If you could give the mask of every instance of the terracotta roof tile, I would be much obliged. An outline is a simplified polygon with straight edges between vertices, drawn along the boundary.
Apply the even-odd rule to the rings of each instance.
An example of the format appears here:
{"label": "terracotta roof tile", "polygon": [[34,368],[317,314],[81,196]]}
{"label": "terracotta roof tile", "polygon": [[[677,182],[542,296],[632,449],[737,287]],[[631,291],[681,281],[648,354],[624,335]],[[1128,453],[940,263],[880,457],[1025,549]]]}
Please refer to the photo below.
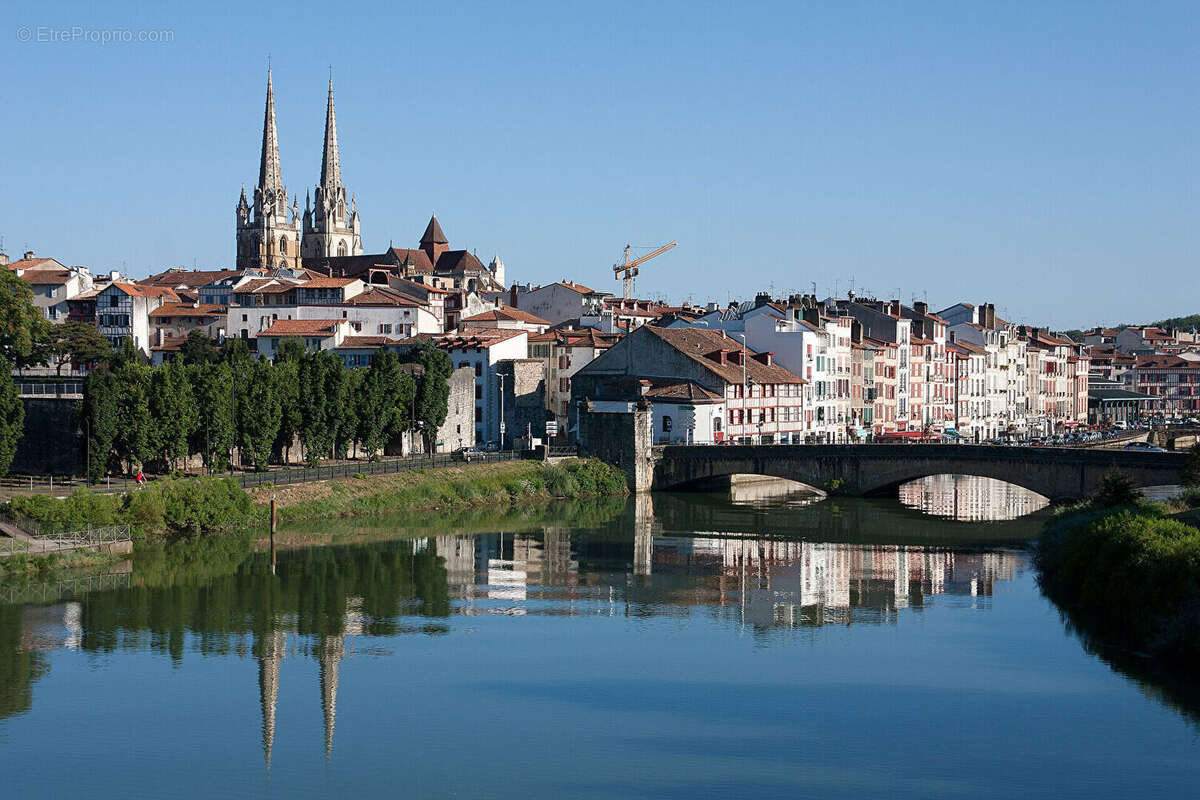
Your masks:
{"label": "terracotta roof tile", "polygon": [[330,319],[322,320],[275,320],[270,327],[256,334],[260,337],[284,336],[315,335],[319,334],[332,335],[337,325],[345,322],[346,320]]}

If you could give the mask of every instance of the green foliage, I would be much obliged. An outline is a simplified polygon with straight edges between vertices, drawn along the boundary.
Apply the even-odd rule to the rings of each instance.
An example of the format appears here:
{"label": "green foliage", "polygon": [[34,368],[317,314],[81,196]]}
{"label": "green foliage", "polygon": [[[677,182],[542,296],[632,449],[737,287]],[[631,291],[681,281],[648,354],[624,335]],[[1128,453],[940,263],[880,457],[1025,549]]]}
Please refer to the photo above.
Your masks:
{"label": "green foliage", "polygon": [[12,368],[9,362],[0,356],[0,475],[6,474],[15,456],[17,445],[24,431],[24,407],[15,383],[11,377]]}
{"label": "green foliage", "polygon": [[449,379],[453,369],[452,363],[448,355],[429,342],[422,340],[406,354],[405,361],[420,364],[422,368],[422,374],[416,389],[416,419],[423,424],[423,430],[427,445],[435,440],[437,431],[444,422],[448,413]]}
{"label": "green foliage", "polygon": [[293,337],[289,337],[281,340],[279,345],[275,350],[274,363],[279,364],[293,363],[297,364],[303,359],[306,354],[306,349],[303,342],[299,338]]}
{"label": "green foliage", "polygon": [[210,471],[219,471],[226,468],[234,440],[233,397],[232,372],[226,362],[215,361],[192,366],[187,372],[198,413],[192,436],[191,451],[200,453],[205,467]]}
{"label": "green foliage", "polygon": [[362,374],[360,387],[351,397],[355,404],[356,432],[363,449],[370,459],[374,459],[392,435],[406,428],[411,413],[412,383],[408,375],[403,372],[396,354],[378,349],[372,356],[370,365]]}
{"label": "green foliage", "polygon": [[116,408],[117,420],[113,445],[119,458],[127,464],[130,473],[153,457],[157,438],[156,425],[150,409],[151,380],[154,370],[145,364],[139,353],[131,355],[128,351],[131,346],[127,341],[126,346],[119,355],[112,371],[117,392]]}
{"label": "green foliage", "polygon": [[63,366],[69,363],[98,365],[103,363],[112,356],[112,348],[108,339],[99,333],[98,327],[90,323],[79,321],[68,321],[54,327],[53,339],[50,348],[59,361],[57,368],[60,374]]}
{"label": "green foliage", "polygon": [[300,425],[298,431],[308,463],[314,464],[332,455],[334,442],[342,424],[346,399],[344,362],[335,354],[327,352],[305,353],[299,364],[300,408]]}
{"label": "green foliage", "polygon": [[1181,482],[1183,486],[1190,488],[1200,488],[1200,442],[1191,447],[1188,453],[1187,460],[1181,474]]}
{"label": "green foliage", "polygon": [[84,395],[80,412],[80,425],[87,439],[86,451],[87,461],[86,469],[89,480],[98,482],[108,471],[120,423],[120,389],[115,375],[106,368],[91,373],[84,382]]}
{"label": "green foliage", "polygon": [[153,427],[155,450],[159,458],[172,469],[179,459],[186,459],[190,452],[189,441],[194,435],[199,418],[199,408],[188,377],[188,369],[181,361],[175,360],[160,368],[152,371],[148,404]]}
{"label": "green foliage", "polygon": [[53,326],[33,303],[33,298],[31,286],[9,269],[0,269],[0,359],[19,368],[43,363],[50,354]]}
{"label": "green foliage", "polygon": [[206,333],[200,329],[193,329],[188,334],[180,350],[179,356],[184,365],[203,365],[215,361],[219,354]]}
{"label": "green foliage", "polygon": [[247,492],[227,476],[180,480],[168,479],[157,480],[124,495],[96,493],[81,488],[64,500],[45,495],[23,495],[12,498],[7,505],[11,510],[52,529],[63,531],[80,530],[92,526],[127,524],[139,534],[175,531],[207,532],[244,525],[261,517]]}
{"label": "green foliage", "polygon": [[1107,508],[1112,508],[1137,505],[1143,499],[1130,478],[1116,470],[1111,470],[1102,477],[1099,488],[1094,497],[1093,502],[1100,507]]}
{"label": "green foliage", "polygon": [[[301,424],[302,405],[299,378],[300,359],[303,355],[303,347],[295,358],[289,356],[280,361],[278,355],[274,365],[276,379],[275,384],[278,391],[281,411],[280,422],[273,446],[273,452],[277,460],[283,461],[289,458],[292,446]],[[293,338],[284,342],[299,345]]]}
{"label": "green foliage", "polygon": [[243,459],[247,460],[259,471],[267,469],[273,444],[279,430],[282,412],[279,394],[277,374],[269,361],[261,360],[254,363],[248,374],[242,373],[238,375],[238,380],[244,388],[239,397],[236,412],[238,424],[238,440]]}
{"label": "green foliage", "polygon": [[1158,507],[1149,506],[1138,509],[1107,509],[1095,507],[1050,520],[1038,544],[1036,560],[1043,589],[1091,629],[1128,646],[1148,648],[1158,654],[1193,661],[1200,657],[1200,628],[1195,623],[1195,609],[1200,608],[1200,530],[1165,516]]}

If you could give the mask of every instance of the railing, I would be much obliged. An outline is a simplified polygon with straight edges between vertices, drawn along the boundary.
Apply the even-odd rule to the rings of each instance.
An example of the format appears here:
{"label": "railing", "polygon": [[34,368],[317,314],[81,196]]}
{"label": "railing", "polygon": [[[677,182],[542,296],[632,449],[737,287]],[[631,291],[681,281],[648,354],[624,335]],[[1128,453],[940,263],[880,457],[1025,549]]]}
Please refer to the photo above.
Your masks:
{"label": "railing", "polygon": [[12,555],[17,554],[36,555],[78,549],[88,549],[131,540],[130,525],[92,526],[75,530],[61,530],[65,526],[40,524],[19,515],[6,515],[7,519],[27,534],[29,538],[0,538],[0,555]]}
{"label": "railing", "polygon": [[579,449],[576,444],[571,446],[551,446],[547,448],[547,456],[553,458],[577,457],[579,454]]}
{"label": "railing", "polygon": [[0,586],[0,604],[47,604],[77,598],[90,592],[128,588],[130,584],[130,572],[94,575],[78,578],[59,579],[51,583]]}
{"label": "railing", "polygon": [[244,489],[268,484],[283,485],[366,475],[393,473],[447,466],[457,463],[487,463],[513,460],[519,456],[513,451],[475,452],[467,454],[434,454],[423,456],[385,459],[377,461],[302,468],[285,468],[256,473],[240,474],[234,477]]}

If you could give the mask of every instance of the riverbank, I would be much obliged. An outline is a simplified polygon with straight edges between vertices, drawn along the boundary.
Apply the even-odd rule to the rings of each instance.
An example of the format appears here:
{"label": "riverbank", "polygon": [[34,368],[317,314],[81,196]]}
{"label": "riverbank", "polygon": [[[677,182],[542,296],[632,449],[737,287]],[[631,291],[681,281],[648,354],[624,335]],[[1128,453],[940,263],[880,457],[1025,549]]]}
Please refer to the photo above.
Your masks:
{"label": "riverbank", "polygon": [[1034,554],[1040,583],[1047,596],[1066,611],[1073,625],[1097,642],[1143,654],[1164,663],[1190,667],[1200,664],[1200,528],[1184,520],[1195,520],[1194,511],[1172,516],[1166,506],[1146,502],[1115,505],[1095,501],[1062,511],[1047,522]]}
{"label": "riverbank", "polygon": [[281,522],[291,522],[406,512],[485,508],[500,509],[564,499],[627,495],[624,476],[618,469],[597,460],[572,459],[553,466],[534,461],[517,461],[488,464],[467,464],[387,474],[375,474],[283,486],[264,485],[248,492],[230,478],[162,479],[125,494],[103,494],[81,489],[62,499],[40,494],[11,498],[4,510],[32,521],[47,531],[73,531],[88,527],[129,524],[136,539],[156,538],[183,533],[208,533],[265,523],[269,517],[267,507],[272,497],[276,498]]}
{"label": "riverbank", "polygon": [[534,461],[516,461],[493,464],[466,464],[427,470],[337,479],[319,482],[276,487],[266,486],[252,492],[255,505],[265,507],[275,496],[281,522],[289,522],[377,515],[386,513],[466,510],[480,508],[502,509],[511,506],[539,504],[555,499],[602,497],[624,497],[627,493],[625,478],[619,470],[601,461],[572,459],[553,466]]}

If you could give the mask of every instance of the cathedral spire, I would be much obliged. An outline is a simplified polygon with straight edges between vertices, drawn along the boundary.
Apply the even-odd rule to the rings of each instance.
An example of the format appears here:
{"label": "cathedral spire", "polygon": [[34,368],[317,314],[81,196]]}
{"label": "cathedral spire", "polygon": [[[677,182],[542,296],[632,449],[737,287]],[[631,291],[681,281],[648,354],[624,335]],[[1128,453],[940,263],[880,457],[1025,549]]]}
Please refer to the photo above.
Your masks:
{"label": "cathedral spire", "polygon": [[340,164],[333,93],[332,77],[330,77],[328,90],[327,109],[324,137],[324,147],[320,179],[320,185],[329,193],[341,186]]}
{"label": "cathedral spire", "polygon": [[281,172],[271,70],[269,66],[268,73],[267,92],[258,187],[264,191],[273,190],[278,195],[282,195],[283,182]]}

